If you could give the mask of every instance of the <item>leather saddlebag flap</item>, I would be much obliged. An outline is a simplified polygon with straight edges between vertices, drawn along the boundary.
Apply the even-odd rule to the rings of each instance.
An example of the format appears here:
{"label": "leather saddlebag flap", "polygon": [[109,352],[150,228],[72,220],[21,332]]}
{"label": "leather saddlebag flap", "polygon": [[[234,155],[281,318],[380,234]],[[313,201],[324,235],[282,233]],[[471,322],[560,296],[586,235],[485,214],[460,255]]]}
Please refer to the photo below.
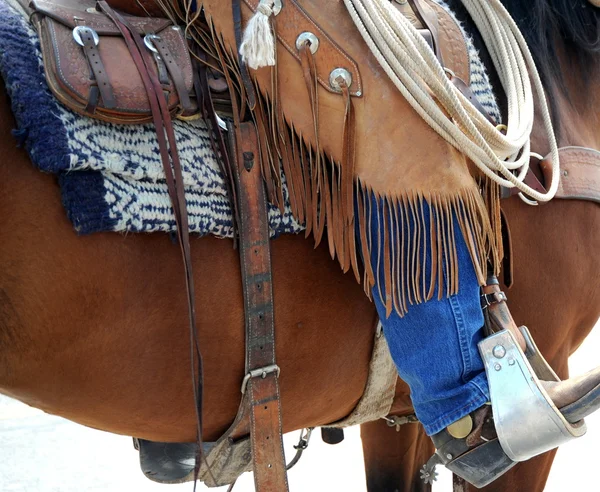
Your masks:
{"label": "leather saddlebag flap", "polygon": [[[49,87],[56,97],[69,108],[84,115],[115,123],[140,123],[152,121],[150,104],[144,85],[124,40],[115,24],[103,12],[96,10],[95,0],[33,0],[31,6],[36,13],[33,17],[39,33],[46,76]],[[161,56],[148,48],[145,53],[147,64],[158,76],[171,112],[190,116],[196,112],[194,102],[188,98],[193,88],[192,66],[189,53],[182,29],[173,25],[169,19],[145,17],[135,17],[123,14],[123,18],[142,37],[149,35],[157,35],[171,57],[170,63],[175,66],[176,75],[167,68]],[[94,30],[83,30],[84,34],[97,34],[97,43],[94,47],[78,45],[74,31],[79,25]],[[185,93],[184,97],[179,97],[178,90]],[[92,66],[99,57],[100,62]]]}

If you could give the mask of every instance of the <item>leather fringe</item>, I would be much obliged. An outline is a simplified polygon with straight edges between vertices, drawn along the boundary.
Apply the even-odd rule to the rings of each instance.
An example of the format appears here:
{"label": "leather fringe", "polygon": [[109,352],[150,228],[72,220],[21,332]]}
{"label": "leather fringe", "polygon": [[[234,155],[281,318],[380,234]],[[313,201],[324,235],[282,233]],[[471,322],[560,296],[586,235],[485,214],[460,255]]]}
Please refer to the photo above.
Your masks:
{"label": "leather fringe", "polygon": [[[337,258],[344,272],[351,270],[369,298],[373,292],[381,298],[388,315],[394,310],[402,317],[411,305],[424,302],[434,297],[443,298],[459,292],[456,234],[463,233],[480,284],[485,285],[489,265],[498,273],[502,257],[502,242],[500,222],[500,191],[498,186],[486,179],[468,185],[449,196],[429,193],[425,191],[412,191],[391,196],[380,196],[354,176],[353,168],[354,116],[352,102],[347,90],[340,96],[340,104],[345,104],[346,116],[340,135],[344,142],[342,162],[336,162],[318,148],[312,148],[293,126],[285,121],[280,103],[276,67],[272,69],[271,99],[254,86],[256,105],[246,105],[245,81],[236,55],[226,49],[222,40],[211,24],[210,19],[202,18],[187,27],[192,39],[200,43],[235,88],[232,95],[244,118],[252,117],[258,129],[262,170],[269,201],[280,208],[284,206],[282,187],[284,180],[289,190],[290,205],[295,218],[306,226],[306,236],[313,235],[316,248],[326,235],[331,258]],[[303,49],[301,56],[318,141],[319,116],[318,89],[310,49]],[[381,270],[384,276],[376,281],[375,274]],[[380,221],[375,228],[372,220]]]}

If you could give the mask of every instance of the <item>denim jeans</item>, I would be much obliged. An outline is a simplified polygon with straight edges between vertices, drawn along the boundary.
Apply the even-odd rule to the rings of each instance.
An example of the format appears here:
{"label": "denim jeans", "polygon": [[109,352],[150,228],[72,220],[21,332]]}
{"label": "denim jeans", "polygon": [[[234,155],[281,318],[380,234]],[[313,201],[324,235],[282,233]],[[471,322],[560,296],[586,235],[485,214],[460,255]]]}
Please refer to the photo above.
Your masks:
{"label": "denim jeans", "polygon": [[[442,430],[450,424],[480,407],[489,401],[489,390],[486,375],[477,345],[483,336],[483,316],[480,305],[480,288],[468,250],[455,218],[455,223],[459,284],[459,294],[438,300],[437,292],[431,300],[423,303],[410,305],[406,314],[402,318],[394,311],[386,320],[386,311],[379,295],[380,287],[385,297],[381,265],[376,275],[378,284],[373,289],[373,297],[383,326],[383,330],[400,377],[409,385],[415,412],[429,436]],[[383,221],[383,216],[377,217],[376,207],[371,207],[372,212],[371,223],[374,228]],[[373,243],[371,252],[373,268],[377,267],[377,246]],[[432,264],[428,251],[427,265]],[[426,210],[424,215],[427,221],[429,216]],[[375,229],[373,237],[378,237]]]}

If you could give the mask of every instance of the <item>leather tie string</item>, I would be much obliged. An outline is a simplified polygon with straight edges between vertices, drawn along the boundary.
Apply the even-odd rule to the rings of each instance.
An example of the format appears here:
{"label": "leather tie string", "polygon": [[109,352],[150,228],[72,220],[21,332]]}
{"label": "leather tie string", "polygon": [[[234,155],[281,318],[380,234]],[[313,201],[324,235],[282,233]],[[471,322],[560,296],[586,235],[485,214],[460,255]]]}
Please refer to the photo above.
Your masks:
{"label": "leather tie string", "polygon": [[97,5],[116,25],[124,39],[144,84],[150,103],[162,162],[175,218],[178,240],[181,250],[185,273],[189,323],[193,389],[196,405],[198,452],[195,469],[195,479],[198,475],[202,445],[202,395],[203,391],[202,376],[202,358],[200,353],[196,322],[193,278],[187,209],[185,198],[184,184],[171,117],[163,94],[161,85],[155,73],[148,65],[146,51],[139,35],[120,14],[113,10],[104,0],[99,0]]}

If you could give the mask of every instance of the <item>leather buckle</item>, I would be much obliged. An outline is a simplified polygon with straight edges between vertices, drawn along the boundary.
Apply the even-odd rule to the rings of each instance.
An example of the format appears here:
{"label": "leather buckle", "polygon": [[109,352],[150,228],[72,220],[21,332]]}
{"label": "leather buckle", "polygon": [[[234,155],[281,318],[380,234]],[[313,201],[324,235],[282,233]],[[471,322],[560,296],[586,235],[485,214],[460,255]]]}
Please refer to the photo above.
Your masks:
{"label": "leather buckle", "polygon": [[249,371],[244,378],[242,384],[241,389],[241,393],[244,395],[249,381],[254,378],[260,377],[264,380],[269,374],[276,373],[277,379],[279,376],[281,371],[279,366],[277,364],[273,364]]}

